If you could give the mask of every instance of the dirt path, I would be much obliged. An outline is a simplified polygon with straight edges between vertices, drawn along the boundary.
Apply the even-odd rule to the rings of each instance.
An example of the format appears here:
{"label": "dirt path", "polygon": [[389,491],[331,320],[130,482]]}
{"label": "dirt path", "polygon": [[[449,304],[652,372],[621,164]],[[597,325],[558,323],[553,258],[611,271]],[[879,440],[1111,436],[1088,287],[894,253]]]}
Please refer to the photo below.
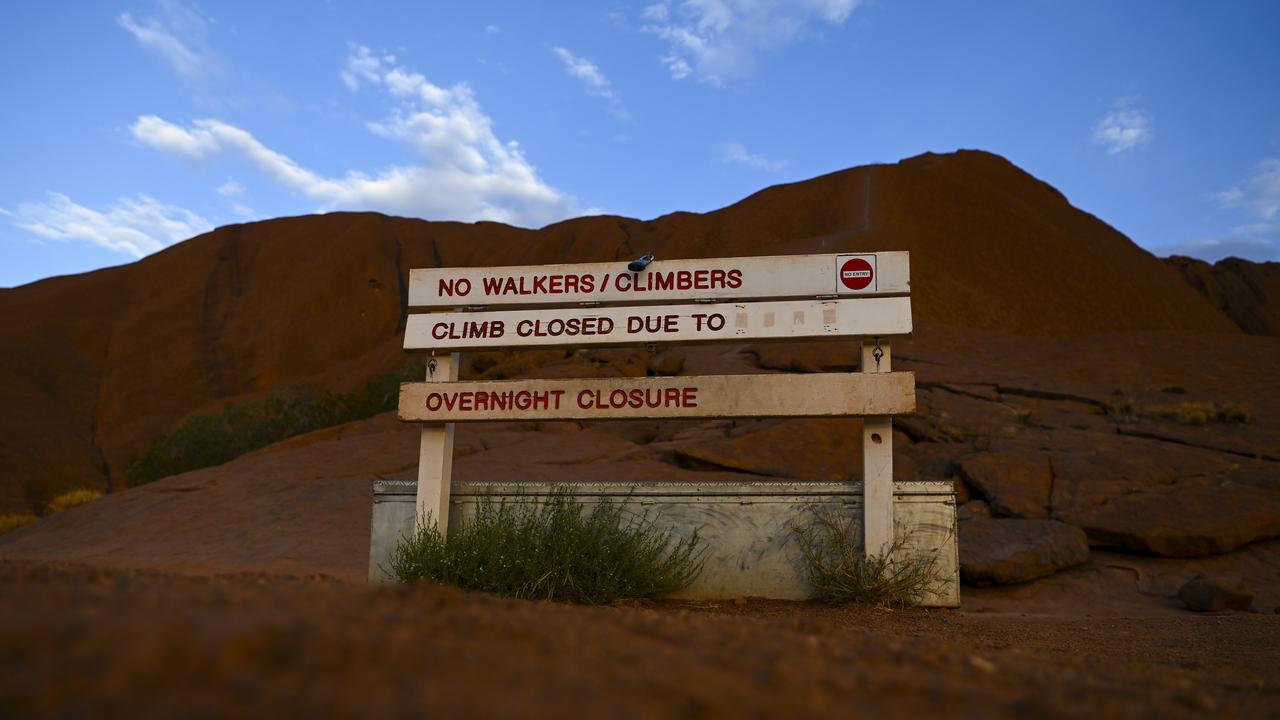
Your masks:
{"label": "dirt path", "polygon": [[247,574],[207,577],[0,560],[1,717],[93,716],[309,716],[744,717],[812,716],[1133,717],[1262,717],[1280,714],[1280,615],[1251,614],[1103,619],[941,611],[891,611],[778,602],[590,608],[500,599],[438,587],[369,587],[320,577],[303,578]]}

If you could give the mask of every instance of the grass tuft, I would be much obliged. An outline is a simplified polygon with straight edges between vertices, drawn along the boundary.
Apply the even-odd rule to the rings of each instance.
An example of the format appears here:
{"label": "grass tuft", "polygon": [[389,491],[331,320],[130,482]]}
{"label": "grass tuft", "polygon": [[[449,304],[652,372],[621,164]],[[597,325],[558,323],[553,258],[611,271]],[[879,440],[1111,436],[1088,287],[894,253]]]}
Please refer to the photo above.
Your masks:
{"label": "grass tuft", "polygon": [[1120,421],[1131,422],[1144,418],[1170,420],[1187,426],[1204,426],[1210,423],[1235,424],[1245,424],[1251,421],[1250,413],[1237,403],[1224,404],[1187,402],[1175,405],[1138,405],[1130,398],[1124,398],[1119,400],[1107,403],[1106,413]]}
{"label": "grass tuft", "polygon": [[1190,426],[1203,426],[1213,421],[1227,424],[1241,424],[1248,423],[1250,419],[1248,412],[1238,404],[1232,402],[1222,406],[1208,403],[1184,403],[1171,406],[1154,405],[1143,408],[1142,414],[1148,417],[1172,420]]}
{"label": "grass tuft", "polygon": [[28,513],[19,513],[17,514],[10,514],[0,515],[0,535],[13,531],[37,521],[38,519],[34,514]]}
{"label": "grass tuft", "polygon": [[433,521],[399,543],[390,560],[390,573],[404,583],[424,579],[516,598],[559,600],[589,604],[604,604],[628,598],[648,598],[685,588],[699,576],[702,566],[698,535],[677,541],[646,516],[636,516],[606,498],[588,508],[567,489],[556,489],[542,501],[511,503],[482,495],[472,519],[443,538]]}
{"label": "grass tuft", "polygon": [[414,363],[399,371],[373,377],[359,392],[342,394],[316,391],[310,388],[290,388],[274,391],[260,401],[226,408],[216,414],[191,418],[167,436],[159,438],[128,467],[127,474],[131,485],[140,485],[165,477],[196,469],[222,464],[248,452],[300,434],[369,417],[396,408],[400,382],[422,378],[424,370],[423,363]]}
{"label": "grass tuft", "polygon": [[854,603],[890,607],[903,607],[917,604],[940,588],[941,580],[937,557],[934,553],[918,557],[904,557],[905,539],[899,535],[885,556],[864,555],[860,535],[861,527],[850,518],[830,509],[814,507],[812,511],[813,521],[794,529],[807,576],[819,599],[838,604]]}
{"label": "grass tuft", "polygon": [[56,496],[46,505],[46,516],[74,507],[97,500],[104,496],[103,491],[85,488],[80,488]]}

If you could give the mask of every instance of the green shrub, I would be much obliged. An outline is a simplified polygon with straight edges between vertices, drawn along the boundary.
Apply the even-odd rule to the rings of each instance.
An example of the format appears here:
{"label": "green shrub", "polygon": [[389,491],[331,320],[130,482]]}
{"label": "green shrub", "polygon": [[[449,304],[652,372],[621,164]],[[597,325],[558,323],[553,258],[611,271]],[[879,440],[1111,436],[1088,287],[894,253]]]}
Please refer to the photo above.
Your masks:
{"label": "green shrub", "polygon": [[159,438],[129,466],[127,473],[131,484],[138,485],[183,472],[224,463],[248,452],[296,435],[372,416],[396,408],[400,382],[423,377],[423,363],[414,363],[399,371],[373,377],[359,392],[339,394],[302,387],[274,391],[260,401],[226,408],[216,414],[191,418],[169,435]]}
{"label": "green shrub", "polygon": [[63,493],[55,497],[47,504],[46,513],[48,515],[99,499],[105,495],[101,490],[82,488]]}
{"label": "green shrub", "polygon": [[13,531],[37,521],[38,519],[34,514],[28,513],[20,513],[18,514],[10,514],[0,515],[0,535]]}
{"label": "green shrub", "polygon": [[864,555],[860,538],[861,526],[848,517],[835,511],[814,506],[811,521],[794,529],[806,574],[819,598],[837,604],[852,603],[899,607],[917,604],[940,587],[941,578],[936,554],[917,557],[904,557],[905,540],[900,534],[884,556]]}
{"label": "green shrub", "polygon": [[647,598],[685,588],[700,574],[702,565],[697,534],[687,540],[674,540],[669,533],[660,531],[649,517],[628,514],[621,505],[603,499],[588,510],[569,490],[556,489],[541,502],[527,501],[512,503],[481,496],[472,519],[443,538],[433,521],[399,543],[390,561],[391,574],[404,583],[423,579],[518,598],[561,600],[591,604],[609,603],[624,598]]}

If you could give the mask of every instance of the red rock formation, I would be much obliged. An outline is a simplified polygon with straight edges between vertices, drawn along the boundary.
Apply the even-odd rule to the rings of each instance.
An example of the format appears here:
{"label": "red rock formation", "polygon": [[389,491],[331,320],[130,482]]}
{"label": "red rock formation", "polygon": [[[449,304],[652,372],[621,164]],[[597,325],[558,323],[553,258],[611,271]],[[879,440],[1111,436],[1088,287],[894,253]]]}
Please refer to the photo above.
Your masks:
{"label": "red rock formation", "polygon": [[52,494],[73,487],[120,481],[128,461],[187,416],[282,385],[305,383],[342,391],[399,364],[408,268],[623,259],[651,249],[662,258],[903,249],[912,251],[915,315],[922,322],[1043,337],[1146,330],[1239,333],[1234,323],[1165,265],[1103,222],[1071,206],[1061,194],[994,154],[966,151],[842,171],[807,181],[768,188],[728,208],[703,215],[677,212],[649,222],[606,216],[581,218],[530,231],[492,223],[436,223],[364,213],[335,213],[224,227],[128,265],[0,290],[0,387],[7,404],[0,418],[0,512],[39,506]]}

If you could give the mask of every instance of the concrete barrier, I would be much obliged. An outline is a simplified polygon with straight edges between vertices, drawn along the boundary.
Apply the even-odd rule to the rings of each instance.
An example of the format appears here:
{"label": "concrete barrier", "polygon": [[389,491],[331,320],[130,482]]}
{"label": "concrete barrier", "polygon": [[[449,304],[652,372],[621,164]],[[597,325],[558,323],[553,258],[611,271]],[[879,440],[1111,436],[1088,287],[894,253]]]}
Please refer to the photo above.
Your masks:
{"label": "concrete barrier", "polygon": [[[853,538],[862,539],[862,483],[792,482],[750,482],[746,483],[653,483],[636,486],[618,483],[574,484],[575,496],[586,505],[604,500],[622,503],[631,512],[645,514],[681,538],[698,531],[705,549],[703,572],[695,583],[673,597],[704,600],[756,597],[780,599],[806,599],[814,592],[804,576],[793,529],[809,521],[816,507],[843,514],[854,524]],[[957,607],[960,599],[953,487],[947,482],[900,482],[894,484],[893,521],[902,544],[901,557],[935,557],[939,580],[936,590],[920,604],[928,606]],[[370,581],[389,581],[385,567],[398,541],[414,531],[417,482],[375,480],[370,557]],[[552,488],[542,483],[479,484],[454,482],[450,502],[450,525],[456,527],[473,514],[478,498],[487,493],[504,502],[539,502]]]}

